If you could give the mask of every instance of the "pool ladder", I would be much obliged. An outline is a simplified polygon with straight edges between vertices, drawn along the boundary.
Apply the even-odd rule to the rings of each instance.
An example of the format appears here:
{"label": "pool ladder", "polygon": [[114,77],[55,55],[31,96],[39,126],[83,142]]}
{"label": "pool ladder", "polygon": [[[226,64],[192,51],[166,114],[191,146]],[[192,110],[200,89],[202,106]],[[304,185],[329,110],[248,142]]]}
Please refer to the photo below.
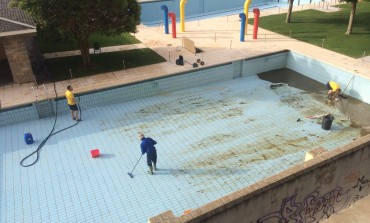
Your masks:
{"label": "pool ladder", "polygon": [[[53,103],[52,99],[49,98],[48,93],[48,89],[46,85],[44,83],[43,85],[44,95],[46,99],[40,100],[37,94],[34,86],[32,86],[33,96],[34,94],[35,100],[35,104],[37,112],[39,118],[42,118],[51,116],[55,115],[54,106],[53,108]],[[37,92],[39,91],[38,86],[36,86]]]}

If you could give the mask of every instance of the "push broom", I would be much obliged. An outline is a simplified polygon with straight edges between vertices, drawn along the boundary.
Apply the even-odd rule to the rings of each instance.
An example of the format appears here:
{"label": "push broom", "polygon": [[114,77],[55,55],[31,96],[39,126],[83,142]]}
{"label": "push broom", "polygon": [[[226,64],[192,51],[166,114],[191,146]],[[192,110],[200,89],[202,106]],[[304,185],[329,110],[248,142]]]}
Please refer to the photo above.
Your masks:
{"label": "push broom", "polygon": [[132,170],[133,171],[126,173],[132,178],[133,178],[133,174],[132,174],[135,168],[139,162],[143,155],[141,155],[139,159]]}

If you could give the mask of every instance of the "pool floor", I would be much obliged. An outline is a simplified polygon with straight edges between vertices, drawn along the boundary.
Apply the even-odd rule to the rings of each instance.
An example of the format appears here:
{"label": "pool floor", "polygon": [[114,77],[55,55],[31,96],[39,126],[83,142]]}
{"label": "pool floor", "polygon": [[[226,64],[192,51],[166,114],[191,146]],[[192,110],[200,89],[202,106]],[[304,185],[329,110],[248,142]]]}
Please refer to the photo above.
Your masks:
{"label": "pool floor", "polygon": [[[271,88],[269,82],[260,80],[256,75],[233,80],[112,105],[85,110],[81,101],[82,121],[76,126],[51,137],[40,152],[40,160],[34,165],[27,168],[21,167],[19,163],[23,158],[35,150],[42,140],[49,134],[54,122],[53,117],[23,123],[0,127],[1,155],[1,222],[147,222],[147,219],[167,210],[172,210],[175,215],[181,215],[185,210],[197,208],[221,197],[303,162],[305,157],[305,152],[321,146],[329,150],[348,143],[361,136],[359,129],[351,127],[349,119],[338,111],[335,107],[318,100],[298,89],[284,85]],[[137,132],[141,132],[157,141],[158,161],[158,169],[153,176],[147,174],[146,160],[143,156],[133,173],[134,178],[130,178],[127,173],[131,171],[141,155]],[[320,119],[302,119],[306,116],[330,113],[335,117],[331,130],[326,131],[321,128]],[[56,131],[74,123],[68,114],[57,116]],[[22,136],[28,132],[32,133],[35,143],[27,146]],[[91,159],[90,150],[97,148],[101,151],[101,157]],[[31,163],[37,156],[33,156],[24,163]]]}

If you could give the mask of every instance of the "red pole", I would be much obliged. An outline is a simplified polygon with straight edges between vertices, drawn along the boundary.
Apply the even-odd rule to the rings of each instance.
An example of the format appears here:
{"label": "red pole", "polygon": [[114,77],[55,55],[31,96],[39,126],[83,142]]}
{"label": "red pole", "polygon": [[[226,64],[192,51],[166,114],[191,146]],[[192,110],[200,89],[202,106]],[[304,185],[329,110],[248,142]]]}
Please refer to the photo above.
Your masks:
{"label": "red pole", "polygon": [[176,17],[175,13],[171,12],[167,14],[169,15],[168,16],[171,18],[172,26],[172,37],[175,38],[176,38]]}
{"label": "red pole", "polygon": [[253,10],[254,16],[254,24],[253,35],[253,39],[257,39],[258,28],[259,22],[260,10],[258,8],[254,8]]}

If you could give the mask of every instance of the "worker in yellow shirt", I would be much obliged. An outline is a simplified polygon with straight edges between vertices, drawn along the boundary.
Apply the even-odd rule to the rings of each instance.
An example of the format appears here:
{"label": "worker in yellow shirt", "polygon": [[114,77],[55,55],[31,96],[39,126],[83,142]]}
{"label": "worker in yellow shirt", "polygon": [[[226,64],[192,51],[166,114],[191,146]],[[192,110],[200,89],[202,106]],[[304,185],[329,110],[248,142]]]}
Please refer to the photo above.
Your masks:
{"label": "worker in yellow shirt", "polygon": [[341,96],[341,89],[338,83],[337,83],[333,81],[329,81],[326,85],[328,90],[328,99],[332,101],[337,99],[338,96]]}
{"label": "worker in yellow shirt", "polygon": [[73,91],[73,89],[71,85],[68,85],[67,88],[67,92],[66,90],[65,94],[69,108],[70,108],[71,114],[73,120],[80,121],[79,117],[78,116],[78,108],[75,100],[74,95],[72,91]]}

